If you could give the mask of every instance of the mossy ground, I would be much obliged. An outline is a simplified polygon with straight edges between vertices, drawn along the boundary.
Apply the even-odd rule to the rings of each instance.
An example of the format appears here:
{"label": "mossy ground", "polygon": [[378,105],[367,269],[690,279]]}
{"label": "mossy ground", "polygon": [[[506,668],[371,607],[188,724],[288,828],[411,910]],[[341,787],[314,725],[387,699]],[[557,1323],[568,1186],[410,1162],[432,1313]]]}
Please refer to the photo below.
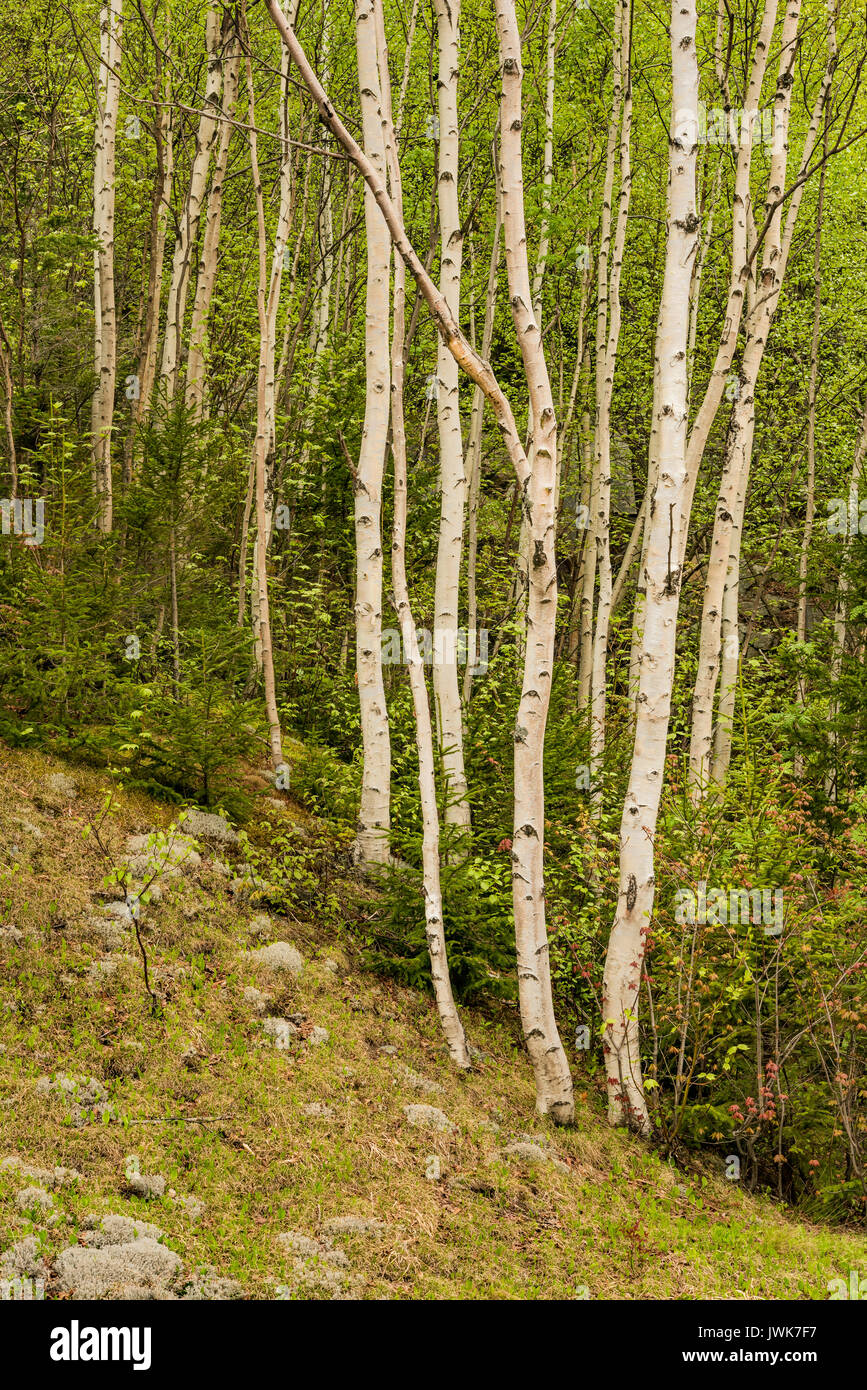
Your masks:
{"label": "mossy ground", "polygon": [[[330,1218],[350,1214],[382,1220],[385,1234],[340,1236],[364,1298],[824,1299],[829,1279],[867,1268],[867,1242],[861,1234],[811,1227],[706,1168],[677,1169],[629,1136],[607,1129],[595,1087],[580,1085],[575,1129],[556,1131],[535,1116],[532,1080],[515,1025],[464,1010],[469,1037],[485,1056],[468,1076],[456,1074],[444,1051],[432,1002],[362,971],[350,941],[325,935],[319,924],[273,918],[274,938],[292,941],[307,961],[301,979],[257,975],[243,957],[255,906],[233,899],[207,856],[201,869],[179,878],[147,915],[145,938],[160,1011],[152,1014],[133,937],[114,976],[93,984],[88,969],[105,951],[86,921],[104,887],[105,864],[83,825],[98,814],[110,781],[106,774],[69,768],[40,755],[0,750],[0,921],[27,933],[20,944],[7,936],[0,950],[0,1158],[12,1155],[35,1167],[76,1167],[83,1180],[54,1194],[60,1220],[46,1229],[18,1212],[13,1194],[27,1184],[13,1170],[0,1171],[0,1250],[39,1229],[49,1255],[73,1243],[87,1213],[122,1212],[155,1222],[189,1268],[210,1263],[255,1299],[327,1295],[293,1283],[293,1259],[274,1238],[287,1229],[316,1236]],[[74,1127],[59,1100],[36,1094],[37,1078],[58,1073],[94,1076],[107,1088],[116,1119]],[[328,1042],[283,1053],[269,1045],[242,992],[249,983],[272,993],[272,1014],[302,1014],[329,1032]],[[169,824],[170,810],[144,796],[121,792],[102,837],[118,857],[127,834]],[[164,1174],[168,1188],[205,1204],[198,1219],[171,1197],[149,1202],[126,1194],[124,1170],[128,1155],[137,1154],[142,1172]],[[530,1133],[567,1167],[501,1157],[501,1147]],[[437,1105],[457,1129],[430,1134],[408,1126],[404,1105]],[[42,796],[47,775],[71,772],[80,794],[67,803]],[[434,1092],[415,1090],[403,1066],[440,1087]],[[331,1120],[305,1113],[313,1101],[332,1107]],[[433,1155],[440,1159],[440,1180],[427,1177]]]}

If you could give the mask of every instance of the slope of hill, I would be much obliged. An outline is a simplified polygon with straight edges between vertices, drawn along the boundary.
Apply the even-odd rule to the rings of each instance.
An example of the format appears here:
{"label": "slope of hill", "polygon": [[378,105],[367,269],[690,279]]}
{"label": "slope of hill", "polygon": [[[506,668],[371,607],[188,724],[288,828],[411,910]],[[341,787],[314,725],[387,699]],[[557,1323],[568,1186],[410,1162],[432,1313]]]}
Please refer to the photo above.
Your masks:
{"label": "slope of hill", "polygon": [[[363,972],[352,945],[316,923],[264,916],[244,864],[244,846],[218,818],[194,819],[195,838],[169,832],[169,808],[140,794],[119,793],[104,816],[109,776],[3,748],[0,805],[0,1279],[42,1279],[47,1297],[392,1298],[825,1299],[828,1281],[867,1266],[867,1246],[860,1235],[809,1227],[700,1166],[684,1172],[604,1123],[595,1091],[582,1092],[576,1128],[559,1132],[534,1116],[532,1079],[515,1028],[464,1011],[477,1062],[471,1074],[458,1076],[447,1060],[430,1000]],[[306,835],[299,809],[270,795],[258,804],[289,843]],[[159,870],[153,901],[140,906],[107,880],[111,865],[128,864],[139,886]]]}

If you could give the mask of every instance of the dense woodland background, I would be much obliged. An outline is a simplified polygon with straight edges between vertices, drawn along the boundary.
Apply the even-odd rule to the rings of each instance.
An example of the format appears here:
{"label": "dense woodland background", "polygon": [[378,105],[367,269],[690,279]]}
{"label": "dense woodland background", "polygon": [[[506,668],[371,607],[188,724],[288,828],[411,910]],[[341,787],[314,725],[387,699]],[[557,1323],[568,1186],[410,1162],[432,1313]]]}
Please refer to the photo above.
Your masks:
{"label": "dense woodland background", "polygon": [[[434,284],[459,281],[459,329],[494,371],[538,478],[545,463],[514,315],[529,312],[548,371],[557,424],[544,559],[556,568],[556,620],[544,756],[544,817],[530,817],[545,869],[532,888],[547,925],[556,1030],[578,1083],[608,1089],[614,1123],[631,1124],[671,1150],[691,1145],[741,1158],[743,1179],[832,1222],[865,1219],[867,752],[864,459],[867,436],[867,208],[864,14],[850,1],[700,4],[695,38],[700,102],[685,124],[672,93],[671,15],[641,0],[461,6],[423,0],[303,0],[285,13],[342,122],[396,189],[395,163],[376,154],[376,126],[398,154],[405,232]],[[341,138],[322,120],[266,6],[75,1],[7,9],[0,38],[0,359],[3,405],[0,566],[0,737],[112,769],[123,784],[246,817],[243,770],[270,760],[275,779],[331,824],[329,834],[270,864],[271,904],[305,904],[358,935],[376,968],[428,988],[441,916],[456,1002],[510,1008],[520,991],[526,1033],[548,987],[542,969],[535,1004],[516,964],[513,871],[524,872],[513,770],[525,658],[537,649],[532,567],[541,553],[501,428],[469,377],[454,370],[411,266],[406,277],[403,404],[407,472],[406,573],[413,629],[476,632],[476,667],[457,661],[457,724],[436,639],[425,667],[435,746],[427,750],[420,688],[401,642],[401,574],[393,562],[395,409],[383,428],[398,259],[371,275],[374,204]],[[658,337],[667,273],[680,257],[689,293],[668,305],[681,329],[689,429],[715,390],[689,514],[683,423],[672,526],[688,518],[684,560],[666,597],[644,582],[647,513],[660,515],[657,432],[666,428],[666,361]],[[673,600],[673,677],[653,694],[665,750],[649,773],[662,787],[658,810],[641,805],[653,871],[633,870],[620,822],[638,758],[650,756],[634,725],[657,654],[644,615]],[[327,888],[336,855],[387,863],[374,909],[350,913]],[[387,726],[386,825],[362,817],[365,750]],[[783,917],[690,910],[711,889],[777,893]],[[520,31],[521,129],[499,116],[510,13]],[[514,307],[521,249],[502,228],[504,174],[512,213],[522,197],[532,304]],[[612,1006],[611,924],[628,930],[632,987]],[[694,221],[668,217],[676,160],[694,180]],[[760,136],[742,141],[739,122],[760,55]],[[381,680],[388,717],[366,708],[358,696]],[[427,753],[436,764],[436,806],[424,797]],[[611,1076],[624,1059],[643,1102]],[[442,442],[460,423],[457,464]],[[266,541],[267,603],[256,571]]]}

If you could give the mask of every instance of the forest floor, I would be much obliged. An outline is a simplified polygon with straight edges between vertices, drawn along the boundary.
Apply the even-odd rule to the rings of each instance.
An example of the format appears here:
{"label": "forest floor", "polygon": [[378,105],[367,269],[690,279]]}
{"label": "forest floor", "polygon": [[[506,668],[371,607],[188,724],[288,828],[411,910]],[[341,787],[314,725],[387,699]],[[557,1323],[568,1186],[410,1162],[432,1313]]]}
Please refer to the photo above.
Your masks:
{"label": "forest floor", "polygon": [[[140,837],[170,826],[170,809],[142,794],[120,792],[98,835],[113,862],[130,861],[141,882],[169,855],[158,898],[143,909],[140,923],[157,1011],[145,988],[141,956],[122,892],[105,884],[107,863],[88,824],[98,820],[111,781],[107,774],[0,747],[0,1279],[42,1278],[46,1297],[418,1298],[825,1299],[828,1281],[867,1267],[867,1241],[861,1234],[811,1227],[698,1163],[679,1168],[604,1122],[597,1095],[580,1089],[576,1126],[560,1132],[534,1115],[533,1081],[513,1028],[464,1009],[477,1060],[472,1073],[459,1076],[447,1060],[431,1000],[363,971],[352,943],[316,924],[266,916],[251,902],[237,844],[176,839],[162,851]],[[281,812],[270,793],[267,815],[304,837],[304,814],[286,797]]]}

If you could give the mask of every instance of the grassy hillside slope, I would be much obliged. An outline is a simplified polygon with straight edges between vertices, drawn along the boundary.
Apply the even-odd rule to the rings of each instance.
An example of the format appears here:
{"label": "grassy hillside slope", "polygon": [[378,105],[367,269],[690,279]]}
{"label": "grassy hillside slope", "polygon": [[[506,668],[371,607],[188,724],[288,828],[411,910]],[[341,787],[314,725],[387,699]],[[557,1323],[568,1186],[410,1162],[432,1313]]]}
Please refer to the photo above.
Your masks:
{"label": "grassy hillside slope", "polygon": [[[867,1266],[867,1244],[861,1235],[811,1228],[700,1166],[685,1172],[604,1124],[596,1091],[581,1092],[576,1128],[558,1132],[534,1115],[532,1080],[514,1027],[465,1011],[469,1037],[480,1055],[470,1076],[456,1075],[445,1054],[430,1000],[362,973],[350,942],[327,937],[319,924],[262,917],[237,866],[242,847],[198,839],[199,851],[183,852],[140,921],[156,1012],[144,985],[141,955],[119,890],[105,885],[106,862],[86,824],[101,813],[109,777],[0,748],[0,1253],[0,1276],[42,1276],[48,1297],[113,1296],[295,1298],[827,1298],[827,1280]],[[154,849],[128,838],[170,825],[168,807],[122,791],[99,836],[117,864],[130,854],[140,877]],[[260,803],[285,830],[304,816],[286,799],[284,810]],[[98,1223],[108,1213],[151,1224],[159,1234],[125,1223]],[[254,954],[275,941],[293,946],[272,953],[281,969]],[[122,1251],[138,1251],[126,1276]]]}

